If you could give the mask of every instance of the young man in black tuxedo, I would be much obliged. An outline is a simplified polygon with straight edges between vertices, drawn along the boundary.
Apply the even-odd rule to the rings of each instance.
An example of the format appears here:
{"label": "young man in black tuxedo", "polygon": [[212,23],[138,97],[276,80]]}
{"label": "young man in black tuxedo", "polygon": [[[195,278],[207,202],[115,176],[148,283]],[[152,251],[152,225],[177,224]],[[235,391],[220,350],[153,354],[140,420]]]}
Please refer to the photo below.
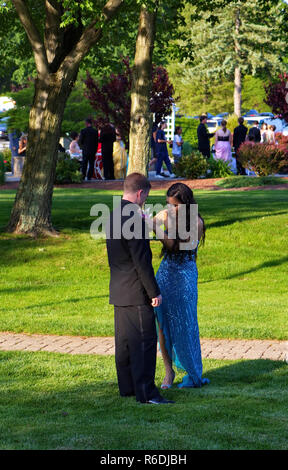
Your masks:
{"label": "young man in black tuxedo", "polygon": [[245,170],[238,159],[238,152],[240,147],[243,142],[245,142],[247,133],[248,130],[246,126],[244,126],[244,118],[240,117],[238,120],[239,125],[234,129],[233,136],[233,145],[235,150],[235,154],[237,167],[238,174],[242,175],[246,174]]}
{"label": "young man in black tuxedo", "polygon": [[209,159],[211,154],[210,149],[210,138],[211,138],[216,134],[212,133],[209,133],[206,126],[207,122],[207,116],[203,115],[200,118],[200,123],[197,129],[198,145],[198,149],[206,159]]}
{"label": "young man in black tuxedo", "polygon": [[256,143],[260,143],[261,139],[261,134],[260,130],[258,126],[259,126],[259,122],[257,121],[255,121],[253,127],[249,129],[248,137],[250,141],[254,141]]}
{"label": "young man in black tuxedo", "polygon": [[89,163],[89,167],[87,177],[88,180],[92,180],[94,169],[95,156],[97,151],[98,145],[98,130],[93,127],[91,118],[87,118],[85,122],[86,126],[85,128],[81,130],[78,142],[79,145],[82,150],[83,159],[82,164],[82,172],[84,180],[86,176],[88,163]]}
{"label": "young man in black tuxedo", "polygon": [[[145,239],[146,225],[140,209],[148,196],[151,185],[145,176],[135,173],[127,176],[124,182],[124,193],[120,205],[110,214],[110,218],[106,228],[106,241],[110,271],[110,303],[114,305],[115,323],[115,358],[120,395],[124,397],[135,395],[137,401],[142,403],[161,404],[172,403],[161,396],[154,382],[155,377],[157,346],[157,338],[154,308],[161,304],[162,299],[158,285],[156,281],[152,264],[152,255],[150,247],[149,238]],[[134,228],[138,227],[137,235],[131,238],[124,232],[133,216]]]}

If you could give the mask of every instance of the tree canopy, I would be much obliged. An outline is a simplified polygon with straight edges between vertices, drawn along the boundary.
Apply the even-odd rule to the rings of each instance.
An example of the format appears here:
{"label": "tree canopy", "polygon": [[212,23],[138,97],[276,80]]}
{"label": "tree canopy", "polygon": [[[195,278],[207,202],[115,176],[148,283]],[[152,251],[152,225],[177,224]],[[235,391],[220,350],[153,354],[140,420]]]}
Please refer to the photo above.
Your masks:
{"label": "tree canopy", "polygon": [[[250,84],[254,83],[257,96],[256,103],[260,103],[263,110],[268,109],[263,102],[265,94],[264,88],[265,82],[286,68],[285,58],[288,50],[287,31],[287,6],[280,0],[263,2],[259,0],[255,1],[247,0],[243,1],[235,0],[229,2],[222,8],[216,8],[212,11],[207,11],[200,17],[195,6],[187,2],[183,14],[185,21],[185,26],[180,26],[190,31],[190,38],[193,43],[193,63],[175,61],[168,67],[176,92],[180,94],[180,107],[185,107],[186,113],[189,108],[188,98],[191,102],[189,113],[194,114],[197,107],[201,109],[211,106],[210,113],[216,107],[215,98],[219,100],[218,111],[221,107],[230,108],[232,104],[231,100],[233,93],[232,81],[235,75],[235,68],[239,68],[244,88],[243,107],[247,108],[254,102],[250,93]],[[238,31],[236,27],[236,15],[237,11],[239,16]],[[179,40],[173,46],[177,48]]]}

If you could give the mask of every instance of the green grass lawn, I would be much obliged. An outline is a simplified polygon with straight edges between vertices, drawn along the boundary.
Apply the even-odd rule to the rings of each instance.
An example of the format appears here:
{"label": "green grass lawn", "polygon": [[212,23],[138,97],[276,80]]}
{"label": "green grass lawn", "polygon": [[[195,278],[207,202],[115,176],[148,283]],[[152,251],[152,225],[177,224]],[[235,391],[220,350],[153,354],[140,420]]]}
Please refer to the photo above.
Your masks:
{"label": "green grass lawn", "polygon": [[[287,339],[288,333],[287,310],[287,232],[288,222],[287,213],[288,199],[286,190],[262,190],[248,192],[196,191],[195,196],[207,225],[206,246],[199,250],[198,262],[199,278],[199,302],[198,315],[201,337],[230,338],[261,338]],[[17,332],[104,336],[113,334],[113,309],[108,302],[109,273],[104,240],[94,241],[88,232],[93,219],[90,215],[90,207],[97,202],[112,203],[112,192],[89,189],[55,189],[53,203],[53,224],[62,232],[58,239],[32,239],[0,232],[0,274],[1,278],[0,295],[0,330]],[[15,192],[3,190],[0,194],[0,225],[3,229],[8,220]],[[160,264],[160,242],[152,242],[155,272]],[[165,202],[164,191],[152,191],[149,202]]]}
{"label": "green grass lawn", "polygon": [[[146,450],[240,449],[287,450],[288,412],[287,365],[283,362],[275,362],[266,360],[250,361],[226,361],[204,360],[204,375],[210,378],[211,383],[203,388],[180,390],[176,387],[164,393],[166,397],[176,401],[174,405],[157,406],[137,404],[134,398],[119,398],[113,357],[73,356],[40,352],[36,353],[20,352],[0,352],[0,449],[5,450],[59,449]],[[160,385],[163,375],[163,365],[160,359],[157,366],[156,384]]]}

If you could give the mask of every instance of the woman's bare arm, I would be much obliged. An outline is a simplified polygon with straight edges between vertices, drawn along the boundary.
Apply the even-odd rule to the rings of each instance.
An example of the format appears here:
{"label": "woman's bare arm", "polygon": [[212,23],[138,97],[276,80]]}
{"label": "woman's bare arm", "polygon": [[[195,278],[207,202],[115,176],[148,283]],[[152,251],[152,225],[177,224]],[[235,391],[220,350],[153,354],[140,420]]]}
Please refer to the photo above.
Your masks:
{"label": "woman's bare arm", "polygon": [[[165,246],[170,250],[173,248],[175,241],[174,239],[169,239],[169,238],[166,232],[168,229],[168,210],[164,210],[159,213],[153,218],[153,231],[155,232],[162,243]],[[165,231],[160,227],[164,224],[165,230]]]}

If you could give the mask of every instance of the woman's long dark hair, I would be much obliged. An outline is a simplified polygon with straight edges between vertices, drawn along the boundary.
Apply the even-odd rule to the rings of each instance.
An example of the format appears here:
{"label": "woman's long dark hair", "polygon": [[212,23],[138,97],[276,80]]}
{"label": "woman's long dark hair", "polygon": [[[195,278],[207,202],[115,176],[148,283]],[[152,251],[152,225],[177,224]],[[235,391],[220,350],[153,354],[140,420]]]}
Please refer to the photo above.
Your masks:
{"label": "woman's long dark hair", "polygon": [[[170,197],[176,198],[180,204],[186,205],[186,229],[188,233],[190,230],[190,204],[198,204],[194,198],[193,192],[188,186],[184,184],[179,182],[174,184],[168,189],[167,194],[167,198]],[[176,238],[176,242],[172,251],[171,249],[170,252],[177,253],[179,252],[179,245],[181,241],[177,230]],[[199,242],[204,245],[205,239],[206,228],[203,218],[198,211],[198,215],[201,219],[203,223],[203,233]],[[164,248],[163,253],[168,253],[168,250]]]}

